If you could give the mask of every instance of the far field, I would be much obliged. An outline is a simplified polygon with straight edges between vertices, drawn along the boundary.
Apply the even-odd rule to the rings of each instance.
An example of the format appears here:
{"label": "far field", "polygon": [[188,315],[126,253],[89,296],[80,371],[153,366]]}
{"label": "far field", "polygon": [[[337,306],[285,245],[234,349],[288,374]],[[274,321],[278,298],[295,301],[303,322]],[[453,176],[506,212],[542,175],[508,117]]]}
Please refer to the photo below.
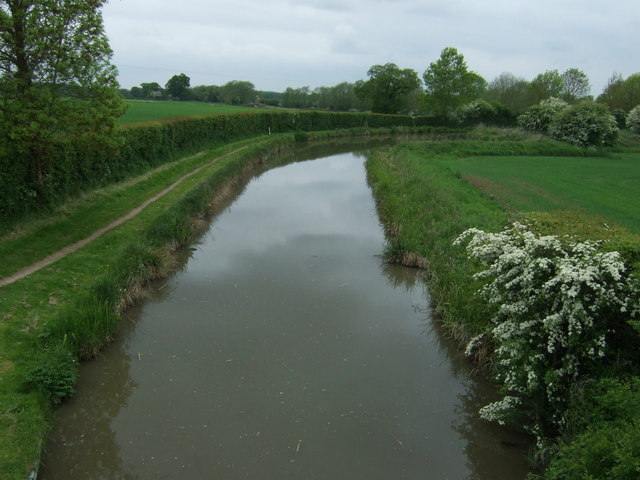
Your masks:
{"label": "far field", "polygon": [[500,203],[512,210],[522,212],[564,210],[576,210],[584,214],[600,216],[623,225],[635,233],[640,233],[640,153],[620,153],[605,157],[498,157],[490,156],[446,159],[446,164],[453,172],[457,172],[472,185],[491,195]]}
{"label": "far field", "polygon": [[233,106],[220,103],[191,102],[143,100],[126,100],[127,110],[123,116],[119,118],[119,124],[125,124],[136,123],[166,118],[216,114],[227,113],[235,113],[245,111],[252,111],[256,109],[252,107],[247,107]]}

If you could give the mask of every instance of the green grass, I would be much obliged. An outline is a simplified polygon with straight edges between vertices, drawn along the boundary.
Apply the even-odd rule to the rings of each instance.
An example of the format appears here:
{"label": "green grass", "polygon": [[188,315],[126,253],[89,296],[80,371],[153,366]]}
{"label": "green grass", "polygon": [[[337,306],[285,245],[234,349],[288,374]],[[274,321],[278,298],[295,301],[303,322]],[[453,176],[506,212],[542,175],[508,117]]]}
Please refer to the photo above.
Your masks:
{"label": "green grass", "polygon": [[244,107],[234,106],[218,103],[194,102],[162,101],[126,100],[127,110],[119,120],[119,124],[127,124],[144,122],[175,117],[180,117],[242,112],[245,111],[255,111],[254,107]]}
{"label": "green grass", "polygon": [[442,159],[440,163],[463,176],[470,183],[493,197],[499,202],[515,211],[524,212],[537,211],[548,212],[556,210],[574,210],[583,214],[600,216],[613,223],[619,223],[636,233],[640,233],[640,153],[621,153],[603,157],[497,157],[490,156]]}

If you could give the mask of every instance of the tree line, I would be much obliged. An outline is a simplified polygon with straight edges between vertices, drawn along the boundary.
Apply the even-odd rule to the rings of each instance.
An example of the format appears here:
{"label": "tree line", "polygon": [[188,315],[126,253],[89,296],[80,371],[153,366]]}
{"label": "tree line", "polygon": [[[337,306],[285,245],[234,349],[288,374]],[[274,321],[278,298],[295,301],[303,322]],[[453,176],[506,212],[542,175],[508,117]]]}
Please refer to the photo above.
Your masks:
{"label": "tree line", "polygon": [[171,77],[163,87],[157,82],[144,82],[129,89],[123,88],[119,89],[120,95],[127,99],[165,100],[196,101],[222,103],[233,105],[242,105],[259,104],[273,106],[279,106],[282,97],[282,93],[256,90],[254,84],[248,81],[232,80],[223,85],[206,85],[190,86],[190,79],[184,72]]}
{"label": "tree line", "polygon": [[451,46],[442,50],[439,59],[431,63],[420,78],[414,70],[401,68],[393,63],[372,66],[367,73],[368,79],[355,82],[342,82],[334,86],[286,88],[283,92],[257,91],[252,82],[235,80],[220,86],[212,85],[189,86],[189,77],[183,74],[173,76],[163,88],[158,82],[152,82],[120,91],[125,98],[142,99],[170,99],[225,103],[235,105],[260,104],[287,108],[318,109],[337,111],[371,111],[375,113],[406,113],[435,116],[450,119],[455,116],[456,110],[473,101],[482,100],[491,104],[499,111],[504,123],[510,118],[513,124],[517,116],[543,101],[553,97],[572,105],[581,101],[594,101],[606,105],[622,127],[626,116],[640,101],[640,72],[625,78],[615,72],[601,94],[594,99],[589,78],[581,69],[573,67],[561,72],[555,69],[539,73],[531,81],[505,71],[489,82],[480,75],[469,69],[463,55]]}

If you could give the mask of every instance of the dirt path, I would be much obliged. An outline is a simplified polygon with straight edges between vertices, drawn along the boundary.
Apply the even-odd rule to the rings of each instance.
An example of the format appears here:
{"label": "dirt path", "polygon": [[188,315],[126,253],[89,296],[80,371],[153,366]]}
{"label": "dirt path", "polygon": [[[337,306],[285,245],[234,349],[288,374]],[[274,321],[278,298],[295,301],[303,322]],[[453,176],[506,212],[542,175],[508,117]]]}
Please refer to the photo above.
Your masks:
{"label": "dirt path", "polygon": [[17,281],[47,266],[85,246],[114,228],[135,217],[149,205],[167,194],[179,185],[185,180],[220,160],[247,148],[248,147],[244,146],[221,156],[215,158],[211,161],[184,175],[169,186],[154,196],[148,199],[140,205],[89,236],[79,241],[67,246],[5,278],[0,279],[0,287],[8,285]]}

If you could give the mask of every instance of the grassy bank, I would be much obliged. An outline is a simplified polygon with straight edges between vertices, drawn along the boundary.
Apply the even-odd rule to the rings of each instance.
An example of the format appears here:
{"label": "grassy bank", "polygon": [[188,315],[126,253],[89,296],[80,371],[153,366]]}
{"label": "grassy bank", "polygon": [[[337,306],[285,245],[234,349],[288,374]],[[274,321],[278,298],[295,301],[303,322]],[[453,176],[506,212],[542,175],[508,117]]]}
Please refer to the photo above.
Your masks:
{"label": "grassy bank", "polygon": [[[637,202],[639,160],[637,147],[609,153],[585,152],[549,140],[520,138],[516,143],[506,137],[492,138],[485,136],[482,142],[467,140],[452,142],[406,144],[372,154],[368,161],[369,180],[389,239],[386,254],[389,260],[427,268],[430,293],[438,316],[462,345],[491,328],[491,318],[495,310],[475,293],[480,286],[472,277],[479,267],[468,260],[463,249],[452,245],[455,238],[469,227],[498,232],[515,220],[530,223],[536,231],[546,234],[573,235],[580,239],[606,240],[605,249],[621,250],[628,267],[639,271],[640,238],[636,233],[640,214]],[[603,361],[589,376],[580,379],[570,393],[568,419],[555,446],[544,451],[545,461],[554,458],[545,474],[550,478],[587,478],[582,466],[603,457],[603,471],[614,472],[618,462],[638,462],[638,454],[632,451],[640,442],[637,426],[640,400],[635,379],[624,379],[638,370],[638,365],[610,358]],[[477,360],[490,362],[493,346],[488,344],[475,352]],[[623,340],[636,343],[618,347],[637,350],[637,336]],[[607,440],[620,437],[608,452],[603,449]],[[590,432],[589,422],[602,428],[595,433]]]}

